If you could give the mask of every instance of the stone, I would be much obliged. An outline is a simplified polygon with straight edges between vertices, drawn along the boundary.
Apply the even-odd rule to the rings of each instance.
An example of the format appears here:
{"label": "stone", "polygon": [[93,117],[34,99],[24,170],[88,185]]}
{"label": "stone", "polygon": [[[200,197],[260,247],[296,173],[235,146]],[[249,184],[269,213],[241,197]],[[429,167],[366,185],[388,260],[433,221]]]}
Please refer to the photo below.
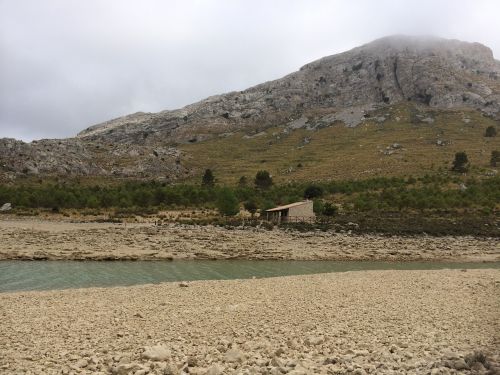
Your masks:
{"label": "stone", "polygon": [[87,367],[89,363],[88,362],[86,359],[82,359],[78,360],[75,364],[75,367],[79,368],[83,368]]}
{"label": "stone", "polygon": [[460,357],[457,353],[447,350],[449,351],[447,351],[443,353],[443,358],[447,360],[452,360],[459,359]]}
{"label": "stone", "polygon": [[112,369],[111,371],[113,375],[128,375],[133,373],[137,370],[141,369],[141,366],[135,363],[129,363],[127,364],[120,364]]}
{"label": "stone", "polygon": [[0,212],[3,212],[8,211],[12,209],[12,207],[11,203],[7,203],[3,204],[0,208]]}
{"label": "stone", "polygon": [[457,370],[465,370],[469,368],[469,367],[465,361],[464,359],[459,359],[454,361],[453,362],[452,367]]}
{"label": "stone", "polygon": [[470,370],[474,371],[479,373],[486,372],[486,370],[485,366],[481,363],[479,362],[475,362],[470,366]]}
{"label": "stone", "polygon": [[284,366],[284,362],[283,364],[282,360],[275,356],[276,357],[273,357],[270,363],[272,366],[277,367],[282,367]]}
{"label": "stone", "polygon": [[207,370],[205,374],[208,375],[219,375],[222,373],[223,369],[216,364],[215,364],[211,366],[210,366]]}
{"label": "stone", "polygon": [[178,375],[180,374],[180,370],[179,369],[175,364],[171,363],[167,363],[165,367],[163,368],[162,373],[164,375]]}
{"label": "stone", "polygon": [[187,360],[187,364],[189,367],[193,367],[197,366],[198,362],[197,358],[193,356],[189,356]]}
{"label": "stone", "polygon": [[147,347],[144,348],[144,352],[142,354],[142,358],[149,359],[153,361],[166,361],[170,359],[171,355],[171,353],[169,349],[164,345],[157,345],[153,346]]}
{"label": "stone", "polygon": [[325,338],[322,336],[311,336],[307,338],[306,338],[305,342],[307,345],[311,345],[316,346],[314,345],[319,345],[325,342]]}
{"label": "stone", "polygon": [[183,281],[184,282],[180,282],[179,285],[181,287],[189,287],[189,284],[188,283]]}
{"label": "stone", "polygon": [[230,349],[226,352],[224,357],[226,362],[233,363],[238,362],[242,362],[244,359],[244,353],[239,350],[235,348],[231,348],[233,349]]}

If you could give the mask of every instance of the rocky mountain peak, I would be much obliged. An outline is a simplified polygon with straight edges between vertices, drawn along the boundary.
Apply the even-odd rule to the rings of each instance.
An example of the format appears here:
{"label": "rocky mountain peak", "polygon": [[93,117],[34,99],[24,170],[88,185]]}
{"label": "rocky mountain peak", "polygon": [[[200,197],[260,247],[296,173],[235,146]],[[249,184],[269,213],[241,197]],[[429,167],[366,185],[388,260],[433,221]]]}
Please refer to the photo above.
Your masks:
{"label": "rocky mountain peak", "polygon": [[[138,171],[145,174],[161,171],[172,174],[190,173],[180,166],[180,155],[175,148],[178,143],[194,143],[239,131],[252,135],[270,127],[281,126],[292,129],[300,127],[325,127],[339,121],[348,126],[356,126],[372,111],[382,107],[407,102],[438,109],[466,108],[480,111],[491,118],[500,119],[500,62],[495,60],[491,50],[484,45],[434,37],[420,37],[397,35],[383,38],[342,53],[325,57],[305,65],[297,71],[279,79],[261,84],[242,91],[213,96],[180,109],[155,113],[136,113],[95,125],[84,130],[75,138],[62,143],[48,141],[30,145],[9,143],[9,147],[0,151],[0,156],[7,169],[16,171],[21,166],[37,160],[32,170],[58,170],[58,155],[64,155],[65,170],[75,170],[69,160],[78,160],[78,172],[120,175],[133,175]],[[151,155],[161,155],[164,160],[174,164],[167,167],[168,163],[147,167],[139,160],[149,160]],[[132,167],[123,168],[123,158],[133,158]],[[50,167],[44,168],[44,159],[51,159]],[[73,149],[85,150],[71,157]],[[80,164],[89,164],[92,168],[83,168]],[[59,145],[64,148],[62,153],[57,151]],[[25,157],[14,156],[15,152]]]}

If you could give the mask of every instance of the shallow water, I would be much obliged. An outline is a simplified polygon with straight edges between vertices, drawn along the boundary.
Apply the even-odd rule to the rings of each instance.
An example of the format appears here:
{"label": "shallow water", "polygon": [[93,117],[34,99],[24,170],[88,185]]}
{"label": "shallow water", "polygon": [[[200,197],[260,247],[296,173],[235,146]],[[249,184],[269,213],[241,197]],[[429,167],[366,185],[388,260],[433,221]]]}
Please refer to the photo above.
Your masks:
{"label": "shallow water", "polygon": [[311,261],[268,261],[234,260],[204,261],[113,261],[109,262],[83,261],[0,261],[0,292],[15,291],[60,289],[90,287],[121,286],[187,280],[242,279],[256,277],[268,277],[333,272],[394,269],[403,270],[457,269],[492,268],[500,269],[500,262],[486,263],[375,262],[365,261],[361,262]]}

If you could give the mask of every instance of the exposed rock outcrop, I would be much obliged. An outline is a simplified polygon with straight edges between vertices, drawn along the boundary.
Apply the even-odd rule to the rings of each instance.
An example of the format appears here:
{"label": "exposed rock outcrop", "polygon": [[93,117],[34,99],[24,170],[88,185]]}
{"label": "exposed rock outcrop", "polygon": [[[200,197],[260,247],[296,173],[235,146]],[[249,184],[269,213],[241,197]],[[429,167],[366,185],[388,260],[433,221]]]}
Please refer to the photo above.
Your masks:
{"label": "exposed rock outcrop", "polygon": [[435,108],[473,108],[500,120],[500,62],[495,60],[490,49],[480,44],[435,38],[394,36],[384,38],[340,54],[325,57],[304,66],[298,71],[277,80],[264,83],[243,91],[214,96],[177,110],[154,113],[136,113],[84,129],[75,139],[60,140],[45,140],[27,144],[12,140],[2,140],[0,144],[0,171],[13,177],[20,173],[87,175],[111,175],[145,177],[159,175],[174,179],[184,176],[190,172],[182,167],[182,155],[174,148],[177,143],[201,141],[216,136],[242,130],[248,133],[258,133],[268,127],[281,125],[291,129],[303,127],[329,126],[337,120],[353,127],[361,122],[365,114],[377,108],[406,101],[410,101]]}

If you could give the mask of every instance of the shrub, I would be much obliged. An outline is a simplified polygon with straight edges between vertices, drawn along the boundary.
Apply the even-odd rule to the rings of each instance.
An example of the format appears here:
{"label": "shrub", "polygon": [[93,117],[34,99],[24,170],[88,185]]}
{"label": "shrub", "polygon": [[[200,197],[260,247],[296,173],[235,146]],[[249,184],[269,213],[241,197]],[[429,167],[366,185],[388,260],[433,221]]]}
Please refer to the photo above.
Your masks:
{"label": "shrub", "polygon": [[488,126],[485,131],[485,137],[495,137],[497,135],[497,131],[495,127],[493,126]]}
{"label": "shrub", "polygon": [[324,205],[323,201],[319,199],[315,199],[313,202],[313,209],[314,213],[318,215],[322,215],[324,210]]}
{"label": "shrub", "polygon": [[227,188],[224,188],[219,192],[216,204],[217,208],[222,215],[227,216],[233,216],[239,213],[239,202],[235,195],[233,191]]}
{"label": "shrub", "polygon": [[320,186],[314,185],[310,185],[305,189],[304,194],[304,198],[309,199],[318,198],[322,196],[323,194],[323,190]]}
{"label": "shrub", "polygon": [[214,185],[214,176],[212,171],[210,170],[212,169],[206,169],[204,174],[202,178],[202,186],[209,187],[215,186]]}
{"label": "shrub", "polygon": [[455,154],[455,158],[453,162],[452,171],[463,173],[467,172],[469,168],[469,164],[467,154],[464,152],[459,152]]}
{"label": "shrub", "polygon": [[246,187],[248,183],[248,180],[246,176],[241,176],[238,182],[238,185],[241,187]]}
{"label": "shrub", "polygon": [[252,217],[256,213],[257,209],[258,208],[256,202],[252,200],[248,201],[247,200],[244,204],[244,208],[251,213]]}
{"label": "shrub", "polygon": [[262,189],[267,189],[271,187],[273,183],[272,181],[272,177],[270,176],[269,172],[265,170],[260,170],[262,171],[257,172],[254,182],[256,187]]}
{"label": "shrub", "polygon": [[336,206],[335,206],[329,202],[326,202],[324,205],[323,211],[323,215],[328,216],[330,217],[335,215],[337,212],[338,211]]}
{"label": "shrub", "polygon": [[494,167],[500,166],[500,151],[496,150],[494,151],[492,151],[491,155],[490,164],[493,168]]}

